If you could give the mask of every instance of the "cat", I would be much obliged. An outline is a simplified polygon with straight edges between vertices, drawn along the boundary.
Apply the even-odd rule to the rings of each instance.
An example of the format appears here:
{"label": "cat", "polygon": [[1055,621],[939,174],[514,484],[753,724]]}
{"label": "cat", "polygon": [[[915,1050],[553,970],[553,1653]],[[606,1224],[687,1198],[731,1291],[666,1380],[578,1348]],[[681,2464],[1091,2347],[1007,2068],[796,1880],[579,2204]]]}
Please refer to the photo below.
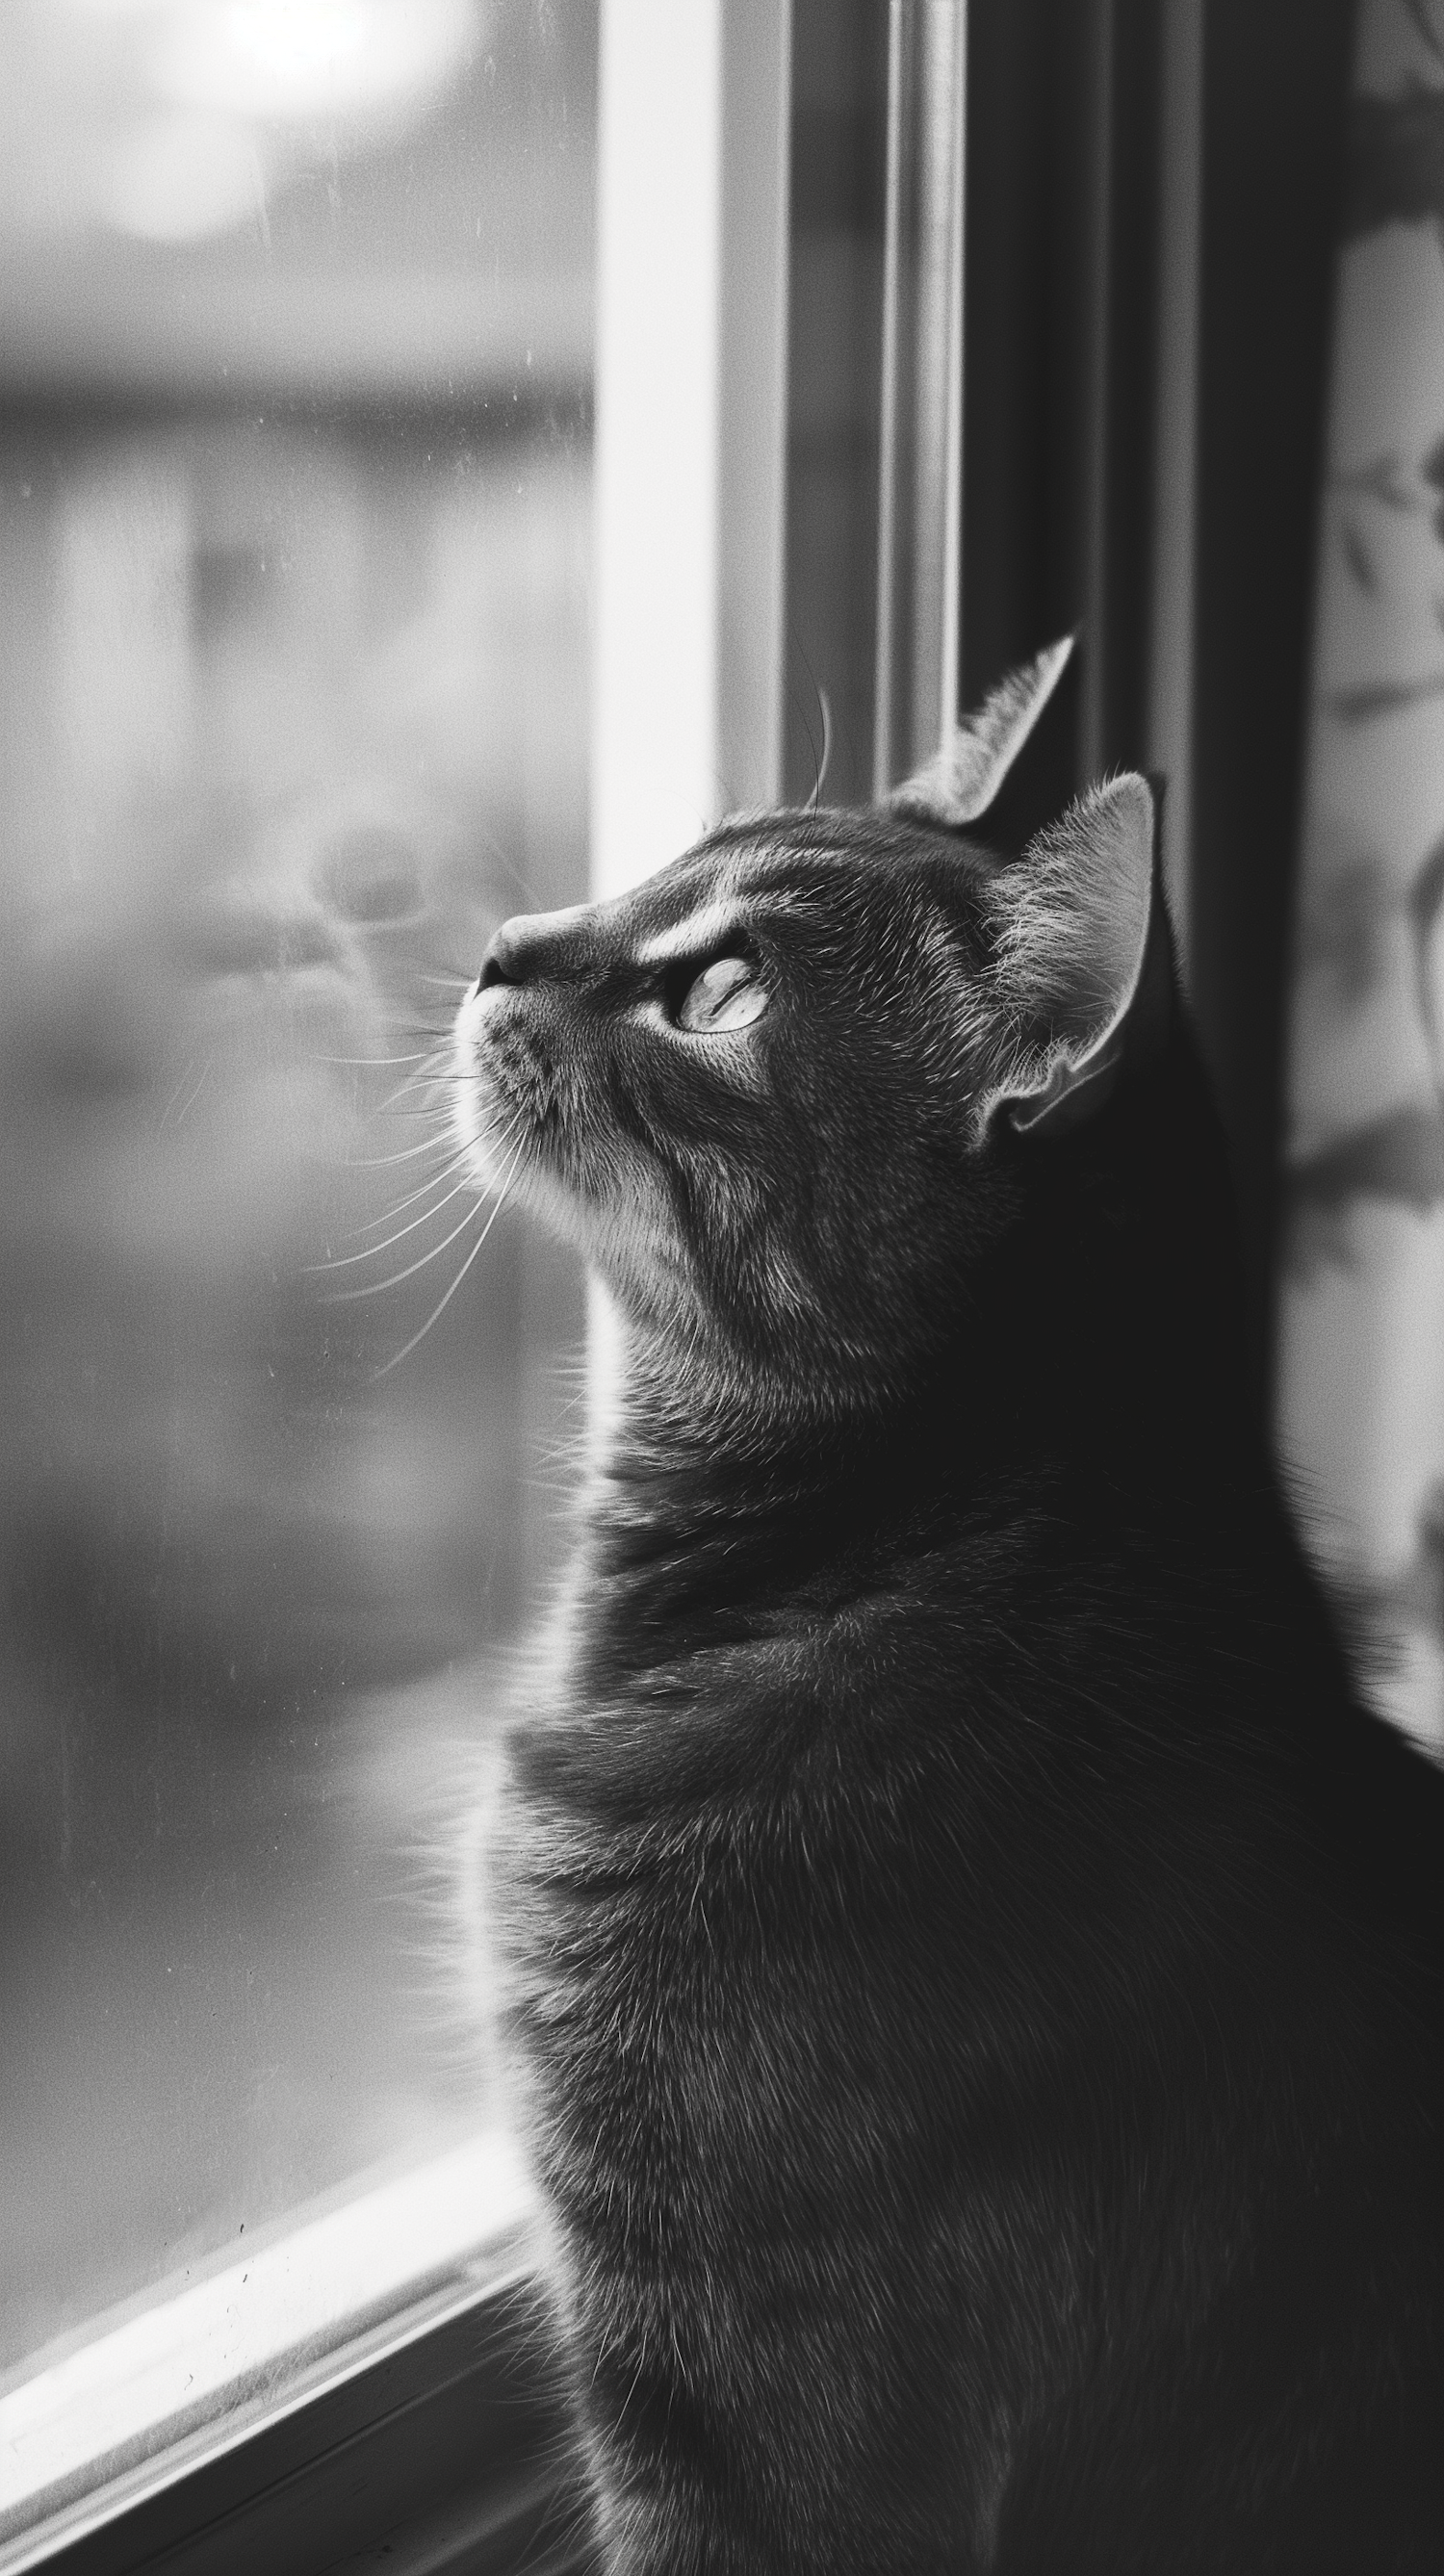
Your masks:
{"label": "cat", "polygon": [[587,1252],[620,1317],[615,1420],[583,1503],[573,1565],[509,1739],[493,1901],[524,2120],[554,2239],[557,2293],[595,2490],[602,2561],[617,2576],[765,2570],[1376,2575],[1435,2565],[1441,2530],[1436,1855],[1444,1781],[1354,1703],[1250,1412],[1237,1255],[1220,1132],[1175,983],[1147,782],[1117,776],[1012,854],[977,833],[1061,671],[1066,643],[1010,676],[930,767],[876,808],[735,817],[624,897],[501,926],[454,1030],[461,1135],[479,1179],[514,1170],[517,1196]]}

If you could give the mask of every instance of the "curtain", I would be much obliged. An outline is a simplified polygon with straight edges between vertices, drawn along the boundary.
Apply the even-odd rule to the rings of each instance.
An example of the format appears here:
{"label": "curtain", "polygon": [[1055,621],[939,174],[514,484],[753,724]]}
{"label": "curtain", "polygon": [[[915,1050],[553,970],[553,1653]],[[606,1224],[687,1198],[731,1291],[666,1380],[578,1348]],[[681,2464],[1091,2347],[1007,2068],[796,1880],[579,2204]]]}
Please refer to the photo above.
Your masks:
{"label": "curtain", "polygon": [[1306,788],[1290,989],[1285,1212],[1279,1322],[1278,1432],[1307,1540],[1340,1605],[1364,1692],[1381,1711],[1444,1755],[1444,0],[1362,0],[1356,49],[1344,234],[1339,250],[1325,477],[1321,498]]}

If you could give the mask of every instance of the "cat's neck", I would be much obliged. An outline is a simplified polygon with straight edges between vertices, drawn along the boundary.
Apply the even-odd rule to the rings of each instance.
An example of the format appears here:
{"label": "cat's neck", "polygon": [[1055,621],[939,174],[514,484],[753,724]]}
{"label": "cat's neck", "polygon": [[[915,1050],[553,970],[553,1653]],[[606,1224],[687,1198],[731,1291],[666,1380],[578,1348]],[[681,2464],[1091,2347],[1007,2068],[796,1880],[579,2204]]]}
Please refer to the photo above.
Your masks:
{"label": "cat's neck", "polygon": [[1149,1315],[1146,1295],[1100,1299],[1106,1320],[1084,1318],[1022,1267],[1003,1270],[986,1299],[967,1298],[962,1321],[907,1386],[877,1402],[856,1395],[825,1410],[791,1401],[789,1389],[753,1383],[744,1402],[720,1389],[705,1370],[685,1371],[641,1333],[621,1339],[610,1427],[597,1450],[590,1522],[608,1555],[634,1563],[702,1548],[765,1556],[773,1535],[786,1530],[790,1549],[811,1522],[824,1558],[852,1539],[914,1527],[923,1545],[939,1524],[1032,1508],[1103,1509],[1137,1523],[1158,1512],[1225,1514],[1263,1472],[1261,1444],[1177,1304]]}
{"label": "cat's neck", "polygon": [[1029,1215],[953,1282],[935,1341],[890,1388],[838,1370],[827,1383],[718,1368],[637,1319],[621,1324],[614,1347],[611,1422],[594,1488],[592,1527],[606,1547],[630,1560],[702,1546],[736,1547],[816,1518],[835,1550],[850,1530],[1027,1506],[1110,1510],[1146,1526],[1150,1517],[1222,1523],[1268,1480],[1262,1439],[1242,1393],[1242,1309],[1220,1151],[1190,1053],[1182,1046],[1170,1067],[1116,1112],[1107,1134],[1062,1156],[1047,1190],[1032,1188]]}

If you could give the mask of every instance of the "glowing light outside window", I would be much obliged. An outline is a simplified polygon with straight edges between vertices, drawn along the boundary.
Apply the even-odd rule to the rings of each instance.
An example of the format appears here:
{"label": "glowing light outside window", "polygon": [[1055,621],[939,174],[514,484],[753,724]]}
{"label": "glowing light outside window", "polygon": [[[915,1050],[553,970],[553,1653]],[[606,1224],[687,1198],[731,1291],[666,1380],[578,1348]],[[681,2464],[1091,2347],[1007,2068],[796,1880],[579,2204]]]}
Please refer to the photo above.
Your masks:
{"label": "glowing light outside window", "polygon": [[[211,0],[76,0],[43,14],[37,0],[21,0],[17,16],[31,74],[52,87],[51,108],[68,124],[88,104],[99,148],[62,161],[47,188],[53,218],[71,223],[98,220],[142,240],[185,242],[265,219],[269,203],[307,167],[329,168],[334,178],[349,157],[414,128],[481,53],[494,13],[475,0]],[[16,141],[27,160],[37,149],[22,134]]]}
{"label": "glowing light outside window", "polygon": [[263,118],[384,117],[427,103],[479,39],[478,11],[470,0],[347,0],[187,0],[159,11],[149,57],[156,88],[178,101]]}

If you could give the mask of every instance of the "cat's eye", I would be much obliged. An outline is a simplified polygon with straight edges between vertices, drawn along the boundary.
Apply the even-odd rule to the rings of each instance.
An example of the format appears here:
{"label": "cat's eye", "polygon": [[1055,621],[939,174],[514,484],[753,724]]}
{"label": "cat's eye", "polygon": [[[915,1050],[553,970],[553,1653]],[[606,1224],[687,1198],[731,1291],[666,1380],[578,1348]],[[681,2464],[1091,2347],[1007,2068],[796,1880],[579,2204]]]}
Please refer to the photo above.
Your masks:
{"label": "cat's eye", "polygon": [[758,1018],[767,1005],[767,991],[751,962],[736,955],[715,959],[690,983],[677,1012],[678,1025],[692,1033],[709,1034],[740,1029]]}

